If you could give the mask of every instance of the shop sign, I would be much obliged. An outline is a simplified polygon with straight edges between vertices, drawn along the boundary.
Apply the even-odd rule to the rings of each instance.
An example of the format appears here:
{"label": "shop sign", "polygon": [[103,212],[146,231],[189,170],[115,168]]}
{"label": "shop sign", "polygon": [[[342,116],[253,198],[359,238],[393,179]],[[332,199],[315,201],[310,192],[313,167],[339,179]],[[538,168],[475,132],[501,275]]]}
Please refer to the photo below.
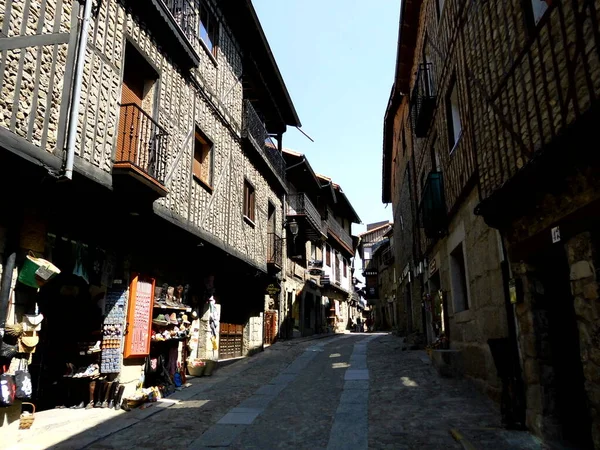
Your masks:
{"label": "shop sign", "polygon": [[150,343],[153,305],[153,296],[155,284],[155,279],[143,279],[136,274],[132,279],[129,291],[128,313],[127,320],[127,327],[125,339],[124,358],[147,356],[150,352]]}
{"label": "shop sign", "polygon": [[277,286],[274,284],[269,284],[266,290],[269,296],[276,296],[280,291],[281,289]]}
{"label": "shop sign", "polygon": [[434,258],[430,261],[429,266],[429,274],[430,276],[434,274],[437,270],[437,267],[436,258]]}

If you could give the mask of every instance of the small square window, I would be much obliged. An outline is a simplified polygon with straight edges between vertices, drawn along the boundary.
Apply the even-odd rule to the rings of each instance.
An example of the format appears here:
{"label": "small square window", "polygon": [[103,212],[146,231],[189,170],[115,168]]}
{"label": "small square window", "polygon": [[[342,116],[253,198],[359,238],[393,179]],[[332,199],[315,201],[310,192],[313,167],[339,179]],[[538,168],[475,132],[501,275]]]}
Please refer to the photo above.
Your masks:
{"label": "small square window", "polygon": [[200,16],[199,33],[202,41],[214,56],[216,53],[218,38],[218,23],[214,14],[207,6],[204,1],[200,3]]}
{"label": "small square window", "polygon": [[255,190],[248,180],[244,180],[244,196],[243,213],[246,218],[253,222],[255,221]]}
{"label": "small square window", "polygon": [[210,190],[212,190],[212,161],[213,145],[207,137],[196,128],[194,150],[193,173],[194,178]]}

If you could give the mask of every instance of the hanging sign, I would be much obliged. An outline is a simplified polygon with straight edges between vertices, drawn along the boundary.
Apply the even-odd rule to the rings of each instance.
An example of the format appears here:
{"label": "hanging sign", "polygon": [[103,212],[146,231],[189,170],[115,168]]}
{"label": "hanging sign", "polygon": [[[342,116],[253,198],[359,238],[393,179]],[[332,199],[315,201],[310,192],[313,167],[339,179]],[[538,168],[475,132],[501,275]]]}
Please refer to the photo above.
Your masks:
{"label": "hanging sign", "polygon": [[273,296],[277,295],[280,291],[281,289],[277,286],[274,284],[269,284],[266,290],[268,294],[268,295]]}
{"label": "hanging sign", "polygon": [[153,308],[153,296],[155,284],[155,280],[150,278],[142,278],[138,275],[134,275],[132,279],[129,292],[130,292],[128,306],[127,330],[125,338],[124,358],[140,357],[147,356],[150,351],[151,325]]}

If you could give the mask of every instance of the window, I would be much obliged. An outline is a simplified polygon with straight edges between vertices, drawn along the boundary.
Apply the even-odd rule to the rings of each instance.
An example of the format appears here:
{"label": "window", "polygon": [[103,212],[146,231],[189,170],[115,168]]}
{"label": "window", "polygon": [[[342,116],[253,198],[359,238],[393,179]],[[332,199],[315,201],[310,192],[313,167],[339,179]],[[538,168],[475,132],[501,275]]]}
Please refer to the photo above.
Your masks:
{"label": "window", "polygon": [[531,0],[531,9],[534,25],[537,25],[548,9],[549,5],[548,1],[542,0]]}
{"label": "window", "polygon": [[254,223],[255,217],[255,190],[248,180],[244,180],[244,200],[243,211],[244,217],[248,219]]}
{"label": "window", "polygon": [[345,277],[349,276],[347,274],[347,261],[344,257],[343,262],[343,276]]}
{"label": "window", "polygon": [[310,242],[311,260],[316,261],[317,257],[317,251],[316,244],[312,242]]}
{"label": "window", "polygon": [[366,261],[371,259],[371,247],[364,247],[363,254],[364,258],[362,258]]}
{"label": "window", "polygon": [[437,6],[438,20],[440,19],[443,11],[444,4],[444,0],[437,0],[436,5]]}
{"label": "window", "polygon": [[331,247],[328,245],[326,245],[326,265],[330,267],[331,265]]}
{"label": "window", "polygon": [[196,129],[195,136],[194,152],[193,173],[194,178],[210,190],[212,190],[212,153],[213,145],[200,130]]}
{"label": "window", "polygon": [[462,130],[462,126],[460,116],[458,96],[458,92],[455,78],[451,83],[449,93],[446,99],[447,111],[447,120],[448,134],[450,153],[453,150],[460,137]]}
{"label": "window", "polygon": [[469,309],[468,294],[465,260],[462,242],[450,253],[450,263],[452,287],[452,294],[454,306],[454,311],[457,313]]}
{"label": "window", "polygon": [[202,1],[200,4],[200,21],[199,30],[200,38],[210,52],[215,55],[218,41],[218,23],[212,11],[207,7],[206,2]]}

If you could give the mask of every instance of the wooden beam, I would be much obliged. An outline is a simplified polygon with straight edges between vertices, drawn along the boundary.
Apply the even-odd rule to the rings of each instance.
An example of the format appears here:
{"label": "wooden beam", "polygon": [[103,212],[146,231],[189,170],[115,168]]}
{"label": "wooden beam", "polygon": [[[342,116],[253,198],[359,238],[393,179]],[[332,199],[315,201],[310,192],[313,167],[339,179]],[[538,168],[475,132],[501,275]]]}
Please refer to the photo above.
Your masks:
{"label": "wooden beam", "polygon": [[22,36],[3,38],[0,41],[0,51],[18,49],[22,48],[52,45],[57,44],[65,44],[69,42],[70,33],[53,33],[51,34],[46,34]]}

